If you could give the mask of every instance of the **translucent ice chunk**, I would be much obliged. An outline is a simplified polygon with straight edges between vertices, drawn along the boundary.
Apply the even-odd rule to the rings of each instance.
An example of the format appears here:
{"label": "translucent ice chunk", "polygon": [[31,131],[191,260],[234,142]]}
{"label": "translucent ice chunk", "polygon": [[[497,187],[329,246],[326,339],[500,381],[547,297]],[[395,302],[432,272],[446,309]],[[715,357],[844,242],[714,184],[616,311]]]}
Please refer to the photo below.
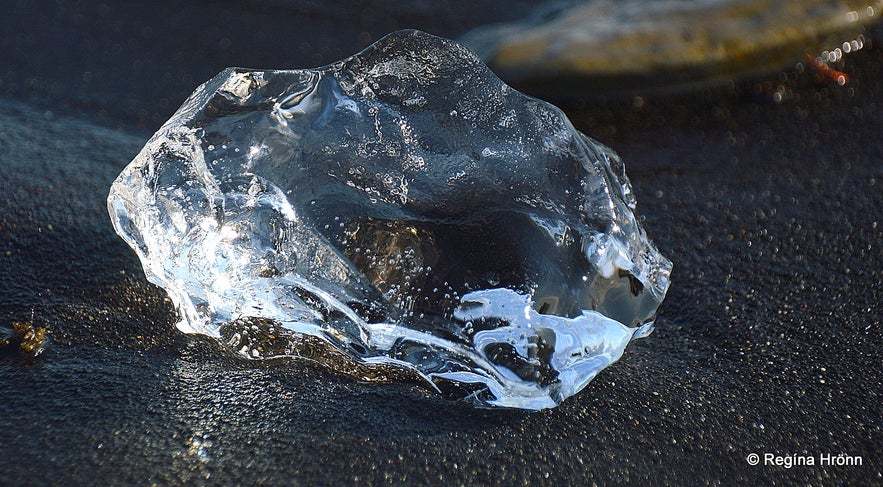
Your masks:
{"label": "translucent ice chunk", "polygon": [[248,357],[304,356],[367,379],[410,374],[448,396],[486,405],[531,409],[552,407],[580,390],[599,371],[620,357],[629,340],[649,333],[656,310],[666,292],[671,264],[651,245],[633,212],[635,203],[621,160],[609,149],[576,131],[559,109],[510,89],[469,51],[456,43],[411,30],[390,34],[358,55],[319,69],[282,71],[228,69],[198,88],[113,183],[107,203],[116,231],[137,251],[149,280],[165,288],[179,311],[181,331],[212,335]]}

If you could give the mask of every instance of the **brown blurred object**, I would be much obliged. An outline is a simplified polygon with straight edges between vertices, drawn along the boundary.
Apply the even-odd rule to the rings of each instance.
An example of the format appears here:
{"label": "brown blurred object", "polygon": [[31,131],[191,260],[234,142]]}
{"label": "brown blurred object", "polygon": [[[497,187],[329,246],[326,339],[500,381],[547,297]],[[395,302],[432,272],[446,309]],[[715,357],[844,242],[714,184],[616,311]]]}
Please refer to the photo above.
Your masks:
{"label": "brown blurred object", "polygon": [[473,49],[506,81],[533,93],[555,95],[590,95],[598,89],[607,92],[642,90],[674,91],[772,72],[802,60],[805,53],[836,47],[857,37],[880,18],[883,1],[825,0],[782,1],[760,0],[636,1],[596,0],[558,8],[550,7],[520,22],[480,27],[460,40]]}

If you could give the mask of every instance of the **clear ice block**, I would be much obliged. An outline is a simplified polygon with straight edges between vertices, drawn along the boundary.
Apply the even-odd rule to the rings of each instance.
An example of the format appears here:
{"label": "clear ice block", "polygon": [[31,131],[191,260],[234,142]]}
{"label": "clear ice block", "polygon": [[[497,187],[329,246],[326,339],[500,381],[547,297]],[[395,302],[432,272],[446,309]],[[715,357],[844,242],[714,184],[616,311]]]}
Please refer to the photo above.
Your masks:
{"label": "clear ice block", "polygon": [[300,355],[363,378],[414,377],[449,397],[489,406],[535,409],[552,407],[582,389],[599,371],[619,358],[630,340],[650,333],[655,313],[667,290],[671,263],[652,246],[634,213],[635,201],[620,158],[606,147],[575,130],[561,110],[505,86],[471,51],[454,42],[416,31],[400,31],[387,36],[357,55],[322,68],[278,71],[229,68],[199,87],[116,179],[107,203],[116,232],[137,252],[149,280],[167,290],[180,315],[179,330],[213,336],[250,359]]}

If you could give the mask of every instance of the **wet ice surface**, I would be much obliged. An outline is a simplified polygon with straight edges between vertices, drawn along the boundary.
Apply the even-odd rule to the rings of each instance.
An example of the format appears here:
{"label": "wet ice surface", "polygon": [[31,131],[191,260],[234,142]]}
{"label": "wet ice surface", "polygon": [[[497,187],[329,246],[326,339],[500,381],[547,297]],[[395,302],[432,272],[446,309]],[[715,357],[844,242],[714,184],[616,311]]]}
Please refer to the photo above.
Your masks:
{"label": "wet ice surface", "polygon": [[449,397],[485,405],[532,409],[552,407],[582,389],[600,370],[619,358],[631,339],[647,335],[667,288],[671,264],[651,245],[633,212],[635,203],[621,160],[609,149],[578,132],[557,108],[512,90],[493,75],[470,51],[455,43],[413,30],[390,34],[358,55],[321,69],[280,71],[228,69],[200,87],[153,137],[113,184],[107,204],[117,232],[135,249],[150,280],[166,289],[179,311],[181,331],[211,335],[249,358],[295,355],[314,359],[365,379],[413,376]]}

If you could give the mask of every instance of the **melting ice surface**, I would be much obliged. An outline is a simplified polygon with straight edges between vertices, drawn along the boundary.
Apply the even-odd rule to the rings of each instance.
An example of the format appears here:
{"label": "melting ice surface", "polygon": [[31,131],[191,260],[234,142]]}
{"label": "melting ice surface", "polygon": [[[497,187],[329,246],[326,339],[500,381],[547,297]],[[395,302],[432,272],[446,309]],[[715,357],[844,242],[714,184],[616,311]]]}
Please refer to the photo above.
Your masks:
{"label": "melting ice surface", "polygon": [[634,214],[635,201],[620,158],[608,148],[576,131],[559,109],[509,88],[468,50],[454,42],[411,30],[391,34],[353,57],[318,69],[267,71],[229,68],[201,86],[153,137],[113,183],[107,204],[116,230],[138,253],[148,279],[166,289],[180,313],[180,330],[213,336],[250,358],[301,355],[366,379],[392,376],[416,378],[447,396],[484,405],[531,409],[550,408],[582,389],[599,371],[619,358],[630,340],[647,334],[667,288],[671,264],[650,243]]}

